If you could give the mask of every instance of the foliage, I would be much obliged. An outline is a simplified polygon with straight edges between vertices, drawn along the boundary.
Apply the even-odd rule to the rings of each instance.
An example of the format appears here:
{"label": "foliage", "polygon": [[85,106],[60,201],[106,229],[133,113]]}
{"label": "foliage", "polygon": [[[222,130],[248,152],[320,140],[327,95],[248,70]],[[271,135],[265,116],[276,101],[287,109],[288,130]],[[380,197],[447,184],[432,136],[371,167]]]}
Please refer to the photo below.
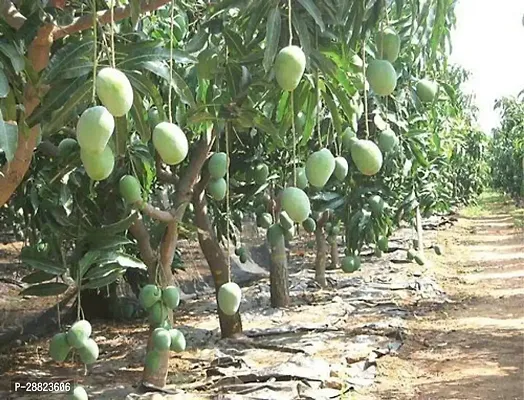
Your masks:
{"label": "foliage", "polygon": [[502,190],[515,198],[524,197],[524,103],[521,98],[510,98],[506,97],[497,101],[495,108],[501,112],[501,125],[493,131],[493,140],[490,149],[490,155],[492,174],[492,182],[494,187]]}
{"label": "foliage", "polygon": [[[156,205],[163,205],[172,198],[173,188],[160,182],[150,139],[152,126],[147,111],[155,107],[163,121],[167,118],[164,102],[168,95],[171,75],[174,94],[174,117],[194,141],[197,132],[213,121],[223,133],[226,126],[230,128],[231,175],[230,192],[232,209],[254,212],[258,204],[257,194],[267,192],[276,195],[291,179],[294,165],[303,165],[311,152],[323,147],[329,147],[335,155],[350,156],[341,139],[345,128],[353,129],[359,137],[367,137],[366,119],[372,141],[389,125],[401,139],[399,151],[386,155],[384,167],[379,174],[371,178],[361,175],[351,162],[348,178],[342,183],[332,179],[322,191],[307,189],[316,211],[331,207],[346,225],[348,246],[355,250],[389,232],[403,219],[411,220],[419,203],[425,214],[449,209],[451,205],[468,201],[480,191],[483,178],[484,135],[472,128],[472,105],[456,88],[465,78],[463,71],[447,67],[446,57],[449,46],[449,32],[454,21],[453,2],[427,0],[422,7],[418,1],[385,3],[381,1],[295,2],[291,24],[295,42],[303,48],[308,60],[306,75],[292,95],[295,108],[291,111],[291,94],[281,91],[275,83],[271,67],[277,52],[289,42],[288,10],[277,3],[254,0],[243,4],[233,1],[219,3],[208,8],[199,2],[175,13],[195,27],[173,38],[175,69],[169,74],[169,6],[141,19],[138,31],[128,19],[119,24],[116,38],[116,65],[128,75],[134,89],[135,101],[128,120],[121,119],[115,144],[120,155],[118,168],[109,179],[92,186],[79,163],[78,154],[70,154],[67,160],[37,152],[30,177],[23,182],[8,209],[20,228],[25,225],[33,246],[43,242],[58,242],[68,249],[74,249],[94,227],[114,223],[129,216],[129,211],[116,192],[118,178],[127,173],[137,176],[147,197]],[[85,33],[64,39],[57,45],[48,67],[38,76],[41,82],[52,87],[28,122],[29,127],[41,122],[43,139],[58,144],[63,137],[72,135],[78,116],[91,102],[87,89],[92,85],[93,35]],[[400,78],[393,97],[381,98],[369,94],[365,106],[363,88],[364,74],[357,54],[362,54],[362,39],[367,38],[366,57],[374,57],[376,32],[386,22],[398,32],[401,39],[401,55],[394,65]],[[437,102],[424,106],[418,100],[413,90],[417,77],[430,76],[442,87]],[[218,235],[223,240],[226,230],[225,203],[209,200]],[[377,192],[391,205],[382,216],[371,216],[366,199]],[[250,170],[260,161],[267,162],[271,171],[268,183],[261,186],[254,183]],[[102,60],[109,55],[103,44],[108,34],[107,27],[98,27]],[[75,233],[66,224],[56,226],[54,215],[61,215],[76,226]],[[154,244],[159,244],[162,226],[156,228],[149,222]],[[192,215],[190,211],[184,219],[185,232],[191,233]],[[208,64],[213,58],[212,70],[199,71],[198,64]],[[222,132],[216,144],[223,151],[226,139]],[[135,246],[127,243],[129,254],[138,255]],[[295,135],[290,131],[293,121],[297,131]]]}

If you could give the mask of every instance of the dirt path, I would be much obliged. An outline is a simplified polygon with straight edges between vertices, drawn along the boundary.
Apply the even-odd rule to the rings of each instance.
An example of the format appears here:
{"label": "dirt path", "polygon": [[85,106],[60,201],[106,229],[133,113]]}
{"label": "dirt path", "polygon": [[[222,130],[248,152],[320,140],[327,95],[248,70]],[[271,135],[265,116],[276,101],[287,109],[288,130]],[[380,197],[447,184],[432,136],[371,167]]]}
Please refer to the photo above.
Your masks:
{"label": "dirt path", "polygon": [[422,400],[459,399],[493,399],[509,400],[524,399],[524,237],[522,228],[523,210],[513,210],[509,205],[492,196],[481,207],[465,210],[465,214],[453,229],[439,233],[439,241],[445,245],[445,256],[433,259],[438,263],[434,267],[441,279],[442,285],[454,303],[426,313],[423,309],[415,311],[415,316],[408,324],[409,332],[397,357],[386,357],[379,365],[379,379],[376,390],[379,399],[418,399]]}

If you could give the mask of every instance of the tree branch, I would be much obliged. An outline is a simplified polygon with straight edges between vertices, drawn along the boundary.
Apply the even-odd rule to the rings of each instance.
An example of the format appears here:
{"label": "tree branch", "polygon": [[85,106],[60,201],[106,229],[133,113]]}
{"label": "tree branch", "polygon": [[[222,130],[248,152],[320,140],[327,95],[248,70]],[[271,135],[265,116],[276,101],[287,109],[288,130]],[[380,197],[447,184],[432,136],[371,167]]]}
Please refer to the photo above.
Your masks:
{"label": "tree branch", "polygon": [[[88,29],[92,27],[93,20],[92,15],[85,15],[75,19],[71,24],[60,27],[56,26],[54,32],[54,39],[56,40],[80,31]],[[143,0],[140,5],[140,13],[143,13],[155,10],[170,2],[170,0],[151,0],[149,1]],[[114,22],[127,18],[131,15],[131,5],[126,6],[114,7]],[[106,24],[111,22],[111,11],[108,10],[97,12],[98,17],[97,18],[99,24]]]}
{"label": "tree branch", "polygon": [[159,182],[164,183],[176,185],[177,184],[179,180],[177,176],[172,173],[167,171],[163,169],[162,165],[162,161],[157,153],[155,159],[156,168],[156,172],[157,178]]}
{"label": "tree branch", "polygon": [[140,218],[136,221],[130,226],[129,231],[132,235],[137,241],[140,254],[142,259],[148,268],[149,271],[152,275],[152,271],[155,267],[157,258],[155,253],[152,248],[150,240],[150,236],[144,223],[143,219]]}
{"label": "tree branch", "polygon": [[202,137],[196,146],[195,151],[191,153],[192,158],[189,164],[181,175],[183,177],[179,180],[179,184],[176,192],[173,210],[170,212],[177,218],[181,217],[177,215],[179,207],[183,204],[191,202],[193,189],[201,172],[202,167],[206,160],[213,143],[213,135],[208,133],[202,135]]}
{"label": "tree branch", "polygon": [[25,22],[26,21],[26,17],[20,13],[12,1],[6,0],[0,0],[0,13],[3,19],[6,21],[8,25],[17,30],[20,29]]}
{"label": "tree branch", "polygon": [[175,218],[170,212],[166,211],[160,209],[155,207],[148,203],[145,203],[144,207],[141,210],[143,214],[147,215],[152,218],[161,222],[168,223],[172,222]]}
{"label": "tree branch", "polygon": [[[3,166],[0,175],[0,206],[5,204],[20,184],[29,168],[32,157],[40,131],[40,125],[31,128],[28,135],[19,135],[14,159]],[[48,64],[52,44],[54,40],[62,38],[73,33],[88,29],[92,26],[92,15],[85,15],[76,19],[72,24],[60,27],[48,23],[39,27],[37,35],[29,47],[28,57],[33,67],[37,72],[45,69]],[[18,30],[23,26],[27,19],[18,10],[12,1],[0,0],[0,16],[12,27]],[[38,105],[43,94],[48,88],[44,87],[35,88],[30,84],[26,84],[24,96],[24,104],[27,118]],[[168,3],[170,0],[142,0],[140,7],[140,13],[152,11]],[[114,12],[114,20],[118,21],[131,15],[131,6],[115,7]],[[111,21],[111,11],[107,10],[98,13],[99,23],[104,24]]]}
{"label": "tree branch", "polygon": [[193,189],[212,145],[211,134],[203,134],[193,151],[190,153],[192,158],[188,166],[184,171],[180,180],[178,189],[175,196],[174,207],[170,212],[174,219],[168,224],[160,245],[160,256],[161,268],[170,268],[174,258],[178,236],[178,223],[182,218],[188,205],[192,199]]}

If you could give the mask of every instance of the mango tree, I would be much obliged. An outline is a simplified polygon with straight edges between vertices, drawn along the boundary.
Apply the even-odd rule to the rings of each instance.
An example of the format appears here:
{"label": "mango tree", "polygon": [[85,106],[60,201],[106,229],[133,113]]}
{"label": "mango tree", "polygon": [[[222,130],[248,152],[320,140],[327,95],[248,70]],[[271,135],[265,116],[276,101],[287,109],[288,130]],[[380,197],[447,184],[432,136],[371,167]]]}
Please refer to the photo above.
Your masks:
{"label": "mango tree", "polygon": [[524,135],[523,131],[524,121],[524,105],[521,98],[508,98],[499,99],[496,104],[496,109],[500,111],[501,117],[501,125],[494,130],[490,151],[492,178],[492,182],[494,187],[502,190],[517,200],[524,198]]}

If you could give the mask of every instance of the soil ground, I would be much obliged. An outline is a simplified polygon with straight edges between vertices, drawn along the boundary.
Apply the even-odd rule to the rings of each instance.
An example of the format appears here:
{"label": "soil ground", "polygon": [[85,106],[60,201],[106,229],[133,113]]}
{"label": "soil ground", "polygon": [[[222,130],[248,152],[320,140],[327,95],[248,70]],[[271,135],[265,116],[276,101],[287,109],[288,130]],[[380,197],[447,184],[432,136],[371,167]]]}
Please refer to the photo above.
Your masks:
{"label": "soil ground", "polygon": [[[322,322],[339,330],[306,334],[301,337],[272,339],[271,346],[257,352],[242,352],[248,361],[264,368],[286,362],[285,354],[310,345],[319,349],[315,354],[333,365],[342,359],[357,358],[356,353],[367,351],[367,346],[349,351],[355,338],[367,336],[355,332],[355,327],[369,322],[386,321],[395,311],[401,314],[404,322],[399,351],[379,358],[373,384],[338,398],[357,400],[370,399],[416,399],[425,400],[458,399],[464,400],[487,399],[516,400],[524,397],[524,209],[514,209],[511,202],[498,195],[490,194],[482,197],[480,205],[462,210],[457,223],[450,229],[426,233],[427,242],[439,241],[444,253],[439,258],[430,250],[425,250],[430,265],[424,273],[436,280],[451,301],[422,300],[395,288],[390,290],[394,295],[386,299],[371,299],[363,286],[379,287],[399,270],[403,279],[420,275],[421,268],[414,264],[391,264],[389,260],[372,259],[348,279],[355,281],[350,297],[339,288],[325,291],[306,285],[294,300],[294,306],[284,312],[267,308],[266,284],[262,282],[246,288],[245,298],[257,299],[243,307],[244,328],[250,330]],[[94,337],[101,349],[100,360],[84,377],[84,369],[73,364],[61,365],[51,362],[47,354],[48,338],[37,339],[14,349],[8,354],[0,354],[0,391],[7,390],[11,377],[22,373],[37,377],[73,377],[88,386],[96,399],[124,399],[126,391],[140,380],[144,340],[147,328],[142,320],[126,324],[94,322]],[[176,314],[177,323],[192,329],[186,331],[193,348],[170,359],[170,384],[197,385],[206,379],[206,372],[218,346],[216,314],[212,307],[214,300],[201,297],[184,305]],[[0,283],[0,327],[17,324],[46,308],[56,300],[36,301],[32,298],[21,298],[16,295],[20,289],[8,280],[19,280],[25,271],[15,262],[20,245],[8,244],[0,248],[0,274],[4,281]],[[291,254],[295,264],[312,263],[314,253],[303,244]],[[199,257],[190,257],[196,265],[192,273],[198,276],[207,273]],[[328,387],[345,390],[332,374]],[[47,398],[40,396],[13,397],[11,393],[7,398]],[[305,274],[299,272],[291,278],[299,283],[297,276]],[[359,308],[360,303],[367,304],[369,309]]]}
{"label": "soil ground", "polygon": [[489,399],[511,400],[524,399],[524,260],[523,209],[517,210],[499,196],[492,195],[483,197],[480,207],[474,207],[464,210],[458,224],[448,231],[439,233],[439,241],[445,245],[445,255],[436,259],[436,272],[442,286],[454,302],[420,318],[412,318],[408,324],[409,332],[398,355],[384,357],[379,364],[379,377],[374,391],[380,399],[416,399],[420,400],[457,399]]}

